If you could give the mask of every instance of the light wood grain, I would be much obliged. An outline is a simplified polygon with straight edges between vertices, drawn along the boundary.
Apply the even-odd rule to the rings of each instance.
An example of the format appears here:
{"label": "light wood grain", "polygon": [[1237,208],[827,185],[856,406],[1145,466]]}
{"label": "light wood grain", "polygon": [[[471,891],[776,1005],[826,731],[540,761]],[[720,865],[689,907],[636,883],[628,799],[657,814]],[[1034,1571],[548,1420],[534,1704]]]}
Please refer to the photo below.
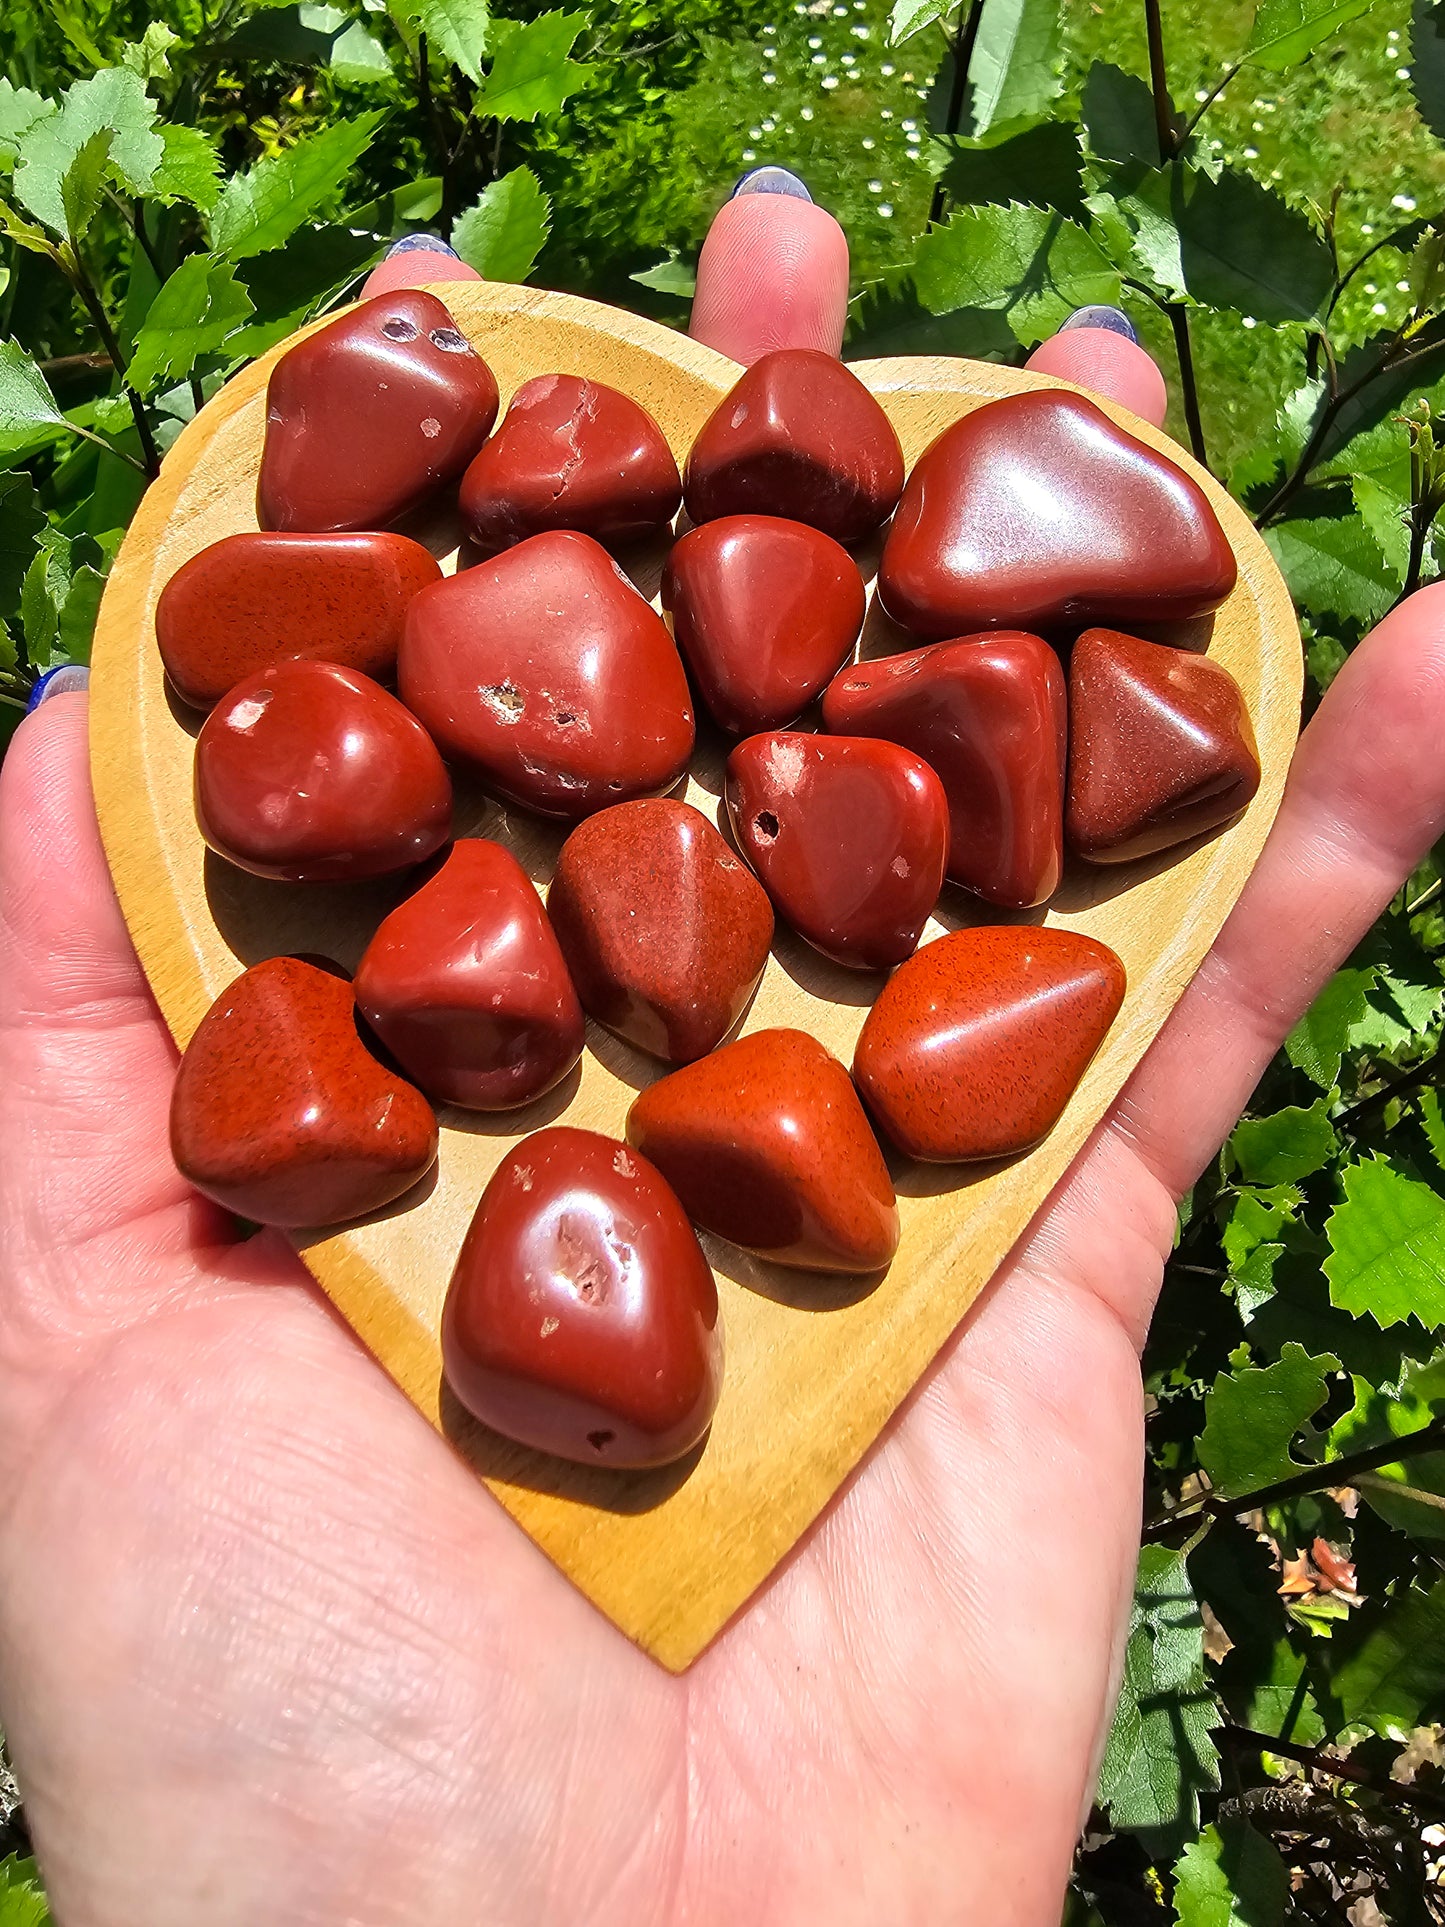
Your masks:
{"label": "light wood grain", "polygon": [[[1237,506],[1163,435],[1113,407],[1113,416],[1197,476],[1214,502],[1240,561],[1239,587],[1193,639],[1240,680],[1255,724],[1264,770],[1259,795],[1236,826],[1177,857],[1069,875],[1045,921],[1100,937],[1123,956],[1130,983],[1122,1013],[1055,1132],[1029,1157],[985,1171],[897,1166],[904,1236],[896,1262],[873,1287],[771,1268],[710,1239],[726,1320],[727,1376],[718,1417],[700,1453],[681,1467],[647,1475],[607,1474],[545,1460],[486,1434],[459,1415],[441,1387],[437,1332],[442,1299],[463,1234],[487,1177],[517,1137],[555,1118],[621,1136],[629,1100],[660,1068],[592,1025],[580,1072],[538,1105],[499,1120],[444,1113],[439,1172],[407,1209],[297,1243],[314,1275],[407,1395],[466,1452],[503,1505],[584,1593],[667,1668],[684,1669],[755,1590],[828,1502],[948,1337],[1118,1091],[1195,970],[1251,869],[1276,809],[1298,725],[1302,662],[1292,606],[1271,558]],[[161,1008],[180,1045],[241,964],[290,950],[323,951],[352,966],[379,916],[402,892],[396,884],[324,890],[258,883],[205,856],[191,810],[192,720],[169,705],[154,640],[154,601],[179,564],[219,536],[255,527],[253,494],[264,424],[264,387],[278,350],[235,378],[178,439],[126,538],[104,597],[93,653],[92,762],[102,833],[124,913]],[[582,373],[626,389],[654,412],[679,457],[738,369],[723,357],[657,325],[570,297],[509,287],[447,285],[436,290],[497,373],[504,400],[528,374]],[[934,358],[856,364],[896,423],[910,463],[941,428],[983,401],[1055,381],[997,367]],[[840,970],[784,935],[744,1027],[801,1026],[847,1061],[878,980]],[[560,834],[466,794],[458,822],[508,840],[544,884]],[[722,744],[703,742],[688,797],[717,816]],[[974,920],[977,906],[950,889],[928,934]],[[880,616],[870,616],[864,650],[905,646]],[[660,553],[638,559],[638,580],[655,590]]]}

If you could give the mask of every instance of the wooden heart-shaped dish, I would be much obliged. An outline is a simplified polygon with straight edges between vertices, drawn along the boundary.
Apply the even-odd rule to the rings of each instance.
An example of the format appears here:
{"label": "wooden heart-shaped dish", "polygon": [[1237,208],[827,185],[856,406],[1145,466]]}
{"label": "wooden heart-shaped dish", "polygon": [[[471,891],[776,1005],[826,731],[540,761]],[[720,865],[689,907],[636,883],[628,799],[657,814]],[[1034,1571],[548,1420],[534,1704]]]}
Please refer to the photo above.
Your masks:
{"label": "wooden heart-shaped dish", "polygon": [[[723,1398],[705,1444],[676,1467],[633,1475],[573,1466],[508,1443],[471,1422],[443,1388],[438,1331],[445,1288],[480,1192],[503,1155],[525,1133],[557,1120],[619,1136],[634,1092],[664,1069],[591,1023],[580,1069],[527,1110],[498,1116],[444,1112],[436,1177],[389,1212],[343,1230],[296,1237],[307,1266],[409,1398],[468,1456],[507,1510],[589,1598],[661,1663],[679,1671],[695,1658],[813,1521],[927,1367],[1114,1098],[1209,948],[1251,869],[1277,808],[1298,726],[1302,665],[1292,602],[1267,550],[1234,501],[1163,434],[1105,404],[1128,431],[1169,455],[1206,489],[1239,560],[1238,587],[1189,640],[1231,671],[1243,690],[1257,735],[1263,781],[1247,812],[1222,835],[1122,867],[1072,869],[1041,920],[1105,940],[1125,961],[1129,986],[1123,1009],[1056,1128],[1036,1151],[999,1167],[921,1167],[894,1160],[902,1218],[902,1247],[882,1281],[850,1281],[779,1269],[705,1238],[719,1280],[728,1348]],[[350,967],[404,884],[309,887],[261,882],[206,854],[191,808],[192,739],[197,722],[169,700],[153,633],[157,595],[176,569],[209,542],[256,526],[254,499],[270,369],[289,342],[237,376],[180,436],[128,533],[105,592],[93,652],[91,756],[101,829],[122,908],[155,995],[178,1044],[184,1046],[217,993],[246,965],[285,952],[323,953]],[[504,403],[527,376],[559,371],[601,379],[635,397],[656,417],[681,463],[697,430],[741,370],[730,360],[658,325],[569,296],[496,285],[447,284],[435,290],[496,374]],[[930,357],[853,364],[892,417],[910,465],[939,430],[979,404],[1029,388],[1066,385],[1003,367]],[[744,1030],[790,1025],[813,1033],[846,1063],[879,980],[833,966],[782,930]],[[459,787],[457,828],[505,840],[544,886],[564,832]],[[703,732],[686,795],[716,821],[724,743]],[[941,928],[998,917],[950,886],[940,907]],[[870,611],[864,654],[908,646]],[[633,562],[643,592],[656,594],[662,549]],[[433,547],[456,546],[433,527]]]}

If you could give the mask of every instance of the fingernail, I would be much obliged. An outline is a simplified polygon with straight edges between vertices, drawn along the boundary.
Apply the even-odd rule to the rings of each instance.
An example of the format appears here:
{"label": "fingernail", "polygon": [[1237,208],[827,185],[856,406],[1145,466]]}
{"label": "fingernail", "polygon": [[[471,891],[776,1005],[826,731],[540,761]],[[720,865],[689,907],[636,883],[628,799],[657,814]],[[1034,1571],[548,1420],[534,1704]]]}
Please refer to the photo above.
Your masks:
{"label": "fingernail", "polygon": [[90,670],[84,665],[64,664],[48,670],[34,683],[27,705],[26,714],[31,713],[43,702],[52,696],[88,689]]}
{"label": "fingernail", "polygon": [[811,202],[812,196],[803,181],[788,169],[778,166],[766,165],[751,170],[740,177],[733,190],[730,198],[756,193],[763,193],[783,195]]}
{"label": "fingernail", "polygon": [[415,251],[431,252],[456,258],[456,251],[438,236],[427,232],[418,232],[401,237],[387,248],[385,259]]}
{"label": "fingernail", "polygon": [[1137,345],[1139,336],[1127,315],[1117,307],[1106,305],[1093,305],[1079,308],[1062,324],[1058,332],[1087,328],[1101,329],[1121,335]]}

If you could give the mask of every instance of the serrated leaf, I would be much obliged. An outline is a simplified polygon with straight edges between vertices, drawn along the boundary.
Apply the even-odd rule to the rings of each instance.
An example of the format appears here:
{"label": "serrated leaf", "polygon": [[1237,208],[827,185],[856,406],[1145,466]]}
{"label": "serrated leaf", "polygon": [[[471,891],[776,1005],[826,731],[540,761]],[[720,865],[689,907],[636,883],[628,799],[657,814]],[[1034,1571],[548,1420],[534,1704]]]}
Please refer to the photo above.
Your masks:
{"label": "serrated leaf", "polygon": [[474,104],[475,115],[507,121],[534,121],[539,115],[555,112],[586,79],[587,67],[567,57],[587,20],[586,14],[552,11],[525,22],[494,22],[495,50],[491,68]]}
{"label": "serrated leaf", "polygon": [[696,289],[696,267],[680,259],[675,252],[671,252],[651,268],[630,275],[629,280],[658,292],[690,300]]}
{"label": "serrated leaf", "polygon": [[37,429],[51,425],[67,431],[69,426],[42,373],[30,355],[14,340],[0,341],[0,457],[31,445]]}
{"label": "serrated leaf", "polygon": [[1082,220],[1086,211],[1083,197],[1082,160],[1077,129],[1066,122],[1049,119],[1012,127],[1002,137],[950,143],[947,162],[941,178],[955,206],[1020,203],[1056,210]]}
{"label": "serrated leaf", "polygon": [[214,209],[220,190],[219,178],[220,158],[213,141],[199,129],[187,126],[163,125],[160,129],[164,150],[149,191],[151,197],[169,203],[184,201],[207,213]]}
{"label": "serrated leaf", "polygon": [[1242,1121],[1231,1135],[1230,1147],[1247,1182],[1267,1185],[1293,1182],[1320,1169],[1337,1150],[1337,1137],[1328,1116],[1328,1103],[1323,1098],[1308,1108],[1290,1107],[1265,1118]]}
{"label": "serrated leaf", "polygon": [[61,181],[61,198],[64,217],[63,232],[74,242],[81,241],[100,209],[114,135],[110,129],[100,129],[86,141],[71,161]]}
{"label": "serrated leaf", "polygon": [[217,349],[253,312],[252,300],[237,279],[233,262],[198,253],[183,261],[158,292],[139,331],[127,377],[141,395],[149,395],[161,382],[187,379],[200,355]]}
{"label": "serrated leaf", "polygon": [[71,582],[74,542],[52,523],[42,533],[39,548],[26,573],[21,592],[20,613],[27,654],[32,668],[42,670],[50,665],[59,627],[59,615]]}
{"label": "serrated leaf", "polygon": [[1388,1599],[1374,1600],[1358,1617],[1345,1657],[1333,1673],[1332,1685],[1344,1724],[1365,1726],[1382,1735],[1403,1734],[1445,1716],[1445,1578],[1428,1591],[1413,1586]]}
{"label": "serrated leaf", "polygon": [[389,83],[394,77],[391,61],[385,48],[359,19],[349,25],[332,44],[329,60],[330,70],[335,79],[344,84],[365,86]]}
{"label": "serrated leaf", "polygon": [[1445,140],[1445,0],[1413,0],[1412,13],[1411,87],[1421,117],[1437,139]]}
{"label": "serrated leaf", "polygon": [[491,28],[489,0],[390,0],[390,10],[426,34],[431,47],[450,64],[457,67],[476,84],[482,79],[481,58],[487,47]]}
{"label": "serrated leaf", "polygon": [[1249,175],[1226,169],[1214,180],[1205,169],[1179,162],[1146,175],[1116,204],[1134,232],[1133,254],[1137,265],[1169,294],[1275,323],[1317,321],[1334,288],[1334,264],[1328,245],[1307,218]]}
{"label": "serrated leaf", "polygon": [[280,246],[325,202],[338,191],[358,159],[365,153],[384,112],[378,110],[334,123],[306,137],[274,157],[268,157],[226,183],[210,220],[212,250],[237,261]]}
{"label": "serrated leaf", "polygon": [[52,1927],[52,1920],[34,1859],[13,1855],[0,1861],[0,1927]]}
{"label": "serrated leaf", "polygon": [[1040,114],[1062,89],[1063,31],[1058,0],[991,0],[982,15],[969,69],[965,133],[977,137],[994,127]]}
{"label": "serrated leaf", "polygon": [[30,477],[22,472],[0,474],[0,607],[10,611],[18,597],[25,574],[35,553],[37,537],[46,524],[46,516]]}
{"label": "serrated leaf", "polygon": [[1358,516],[1352,514],[1304,518],[1271,525],[1262,532],[1288,582],[1295,600],[1312,615],[1369,623],[1382,616],[1396,596],[1397,581],[1373,537]]}
{"label": "serrated leaf", "polygon": [[92,413],[91,418],[93,427],[103,434],[118,435],[130,428],[134,422],[133,408],[124,395],[108,395],[97,398],[91,406]]}
{"label": "serrated leaf", "polygon": [[1327,1092],[1338,1082],[1342,1056],[1348,1045],[1351,1028],[1364,1016],[1368,991],[1374,986],[1376,974],[1374,966],[1346,966],[1330,980],[1286,1039],[1284,1048],[1289,1061]]}
{"label": "serrated leaf", "polygon": [[959,5],[959,0],[894,0],[890,21],[890,44],[896,45],[934,23],[947,17]]}
{"label": "serrated leaf", "polygon": [[459,217],[452,230],[451,244],[461,258],[489,281],[520,282],[527,278],[546,240],[550,222],[550,201],[531,169],[523,165],[489,184],[477,201]]}
{"label": "serrated leaf", "polygon": [[1338,1308],[1360,1315],[1369,1314],[1381,1328],[1415,1317],[1430,1330],[1445,1326],[1445,1201],[1426,1185],[1401,1173],[1385,1157],[1375,1156],[1347,1168],[1343,1176],[1343,1201],[1333,1209],[1325,1227],[1330,1253],[1324,1264],[1332,1301]]}
{"label": "serrated leaf", "polygon": [[59,659],[82,664],[89,664],[93,634],[106,577],[90,565],[84,565],[75,571],[59,611],[53,653]]}
{"label": "serrated leaf", "polygon": [[1369,10],[1375,0],[1260,0],[1243,61],[1279,73],[1301,61],[1346,24]]}
{"label": "serrated leaf", "polygon": [[1232,1644],[1216,1671],[1223,1702],[1237,1722],[1266,1735],[1311,1745],[1325,1738],[1325,1726],[1308,1680],[1306,1655],[1298,1649],[1280,1594],[1271,1548],[1238,1519],[1218,1519],[1190,1556],[1189,1567],[1200,1597],[1206,1600]]}
{"label": "serrated leaf", "polygon": [[1302,1200],[1302,1194],[1295,1186],[1286,1184],[1254,1190],[1242,1189],[1231,1202],[1222,1230],[1222,1244],[1231,1269],[1238,1269],[1260,1245],[1276,1239],[1287,1224],[1292,1222]]}
{"label": "serrated leaf", "polygon": [[1002,311],[1017,339],[1026,345],[1042,340],[1078,307],[1094,304],[1117,305],[1121,297],[1120,278],[1089,233],[1062,215],[1016,204],[955,210],[947,222],[928,231],[918,245],[913,279],[920,302],[935,315],[963,308]]}
{"label": "serrated leaf", "polygon": [[1426,1088],[1419,1096],[1419,1108],[1422,1127],[1437,1165],[1445,1172],[1445,1116],[1439,1092],[1432,1088]]}
{"label": "serrated leaf", "polygon": [[1205,1401],[1206,1423],[1198,1441],[1198,1456],[1217,1494],[1232,1497],[1287,1478],[1305,1467],[1289,1453],[1290,1442],[1326,1400],[1328,1375],[1339,1368],[1339,1360],[1328,1354],[1312,1357],[1299,1344],[1289,1344],[1274,1365],[1219,1374]]}
{"label": "serrated leaf", "polygon": [[59,113],[35,122],[18,141],[14,191],[19,202],[55,233],[67,234],[63,185],[68,171],[86,145],[103,130],[110,130],[107,174],[134,196],[146,193],[163,156],[163,143],[155,128],[157,110],[138,74],[125,67],[110,67],[74,83],[65,93]]}
{"label": "serrated leaf", "polygon": [[349,223],[301,228],[283,248],[250,258],[238,265],[238,276],[255,308],[254,318],[227,341],[227,352],[238,357],[255,357],[282,340],[321,309],[354,278],[378,259],[385,244],[373,234],[354,232]]}
{"label": "serrated leaf", "polygon": [[143,81],[170,77],[169,51],[180,43],[180,37],[165,21],[153,20],[148,25],[140,41],[127,43],[121,50],[120,63],[138,74]]}
{"label": "serrated leaf", "polygon": [[1153,168],[1159,160],[1158,136],[1151,89],[1145,80],[1108,63],[1096,62],[1091,66],[1082,89],[1081,114],[1088,150],[1093,157],[1117,163],[1137,163]]}
{"label": "serrated leaf", "polygon": [[322,65],[329,59],[331,48],[346,23],[348,17],[341,9],[322,5],[296,4],[268,7],[241,21],[224,44],[228,58],[315,65]]}
{"label": "serrated leaf", "polygon": [[0,166],[12,167],[17,156],[20,139],[40,121],[58,113],[58,104],[27,88],[17,88],[6,78],[0,76]]}
{"label": "serrated leaf", "polygon": [[1168,1848],[1197,1831],[1199,1793],[1219,1783],[1218,1753],[1210,1734],[1222,1716],[1205,1674],[1202,1620],[1182,1552],[1151,1544],[1141,1552],[1127,1644],[1120,1699],[1102,1765],[1098,1795],[1116,1829],[1138,1832]]}
{"label": "serrated leaf", "polygon": [[1175,1917],[1178,1927],[1282,1927],[1290,1892],[1290,1871],[1273,1843],[1242,1820],[1232,1819],[1205,1828],[1198,1839],[1188,1844],[1175,1869]]}
{"label": "serrated leaf", "polygon": [[1360,473],[1351,476],[1351,491],[1356,510],[1384,558],[1393,577],[1402,583],[1408,564],[1410,534],[1406,519],[1410,503],[1394,490],[1371,475]]}
{"label": "serrated leaf", "polygon": [[[1355,1404],[1331,1430],[1329,1442],[1332,1455],[1346,1456],[1422,1430],[1445,1413],[1445,1350],[1426,1360],[1406,1364],[1396,1384],[1375,1385],[1360,1376],[1353,1377]],[[1416,1451],[1403,1459],[1355,1476],[1364,1501],[1393,1527],[1416,1538],[1433,1541],[1445,1538],[1445,1448],[1427,1452]]]}

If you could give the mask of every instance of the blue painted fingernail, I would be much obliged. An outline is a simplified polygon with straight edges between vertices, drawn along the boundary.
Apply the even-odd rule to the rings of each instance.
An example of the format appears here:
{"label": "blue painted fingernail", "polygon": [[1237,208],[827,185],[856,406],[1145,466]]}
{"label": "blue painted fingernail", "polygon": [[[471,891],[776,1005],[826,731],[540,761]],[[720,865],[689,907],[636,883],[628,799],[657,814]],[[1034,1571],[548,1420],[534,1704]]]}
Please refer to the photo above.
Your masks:
{"label": "blue painted fingernail", "polygon": [[455,250],[438,236],[425,232],[417,232],[398,239],[389,246],[386,252],[386,258],[415,251],[432,252],[457,258]]}
{"label": "blue painted fingernail", "polygon": [[1085,328],[1101,329],[1116,333],[1137,344],[1139,336],[1127,315],[1117,307],[1106,305],[1093,305],[1079,308],[1061,325],[1059,332]]}
{"label": "blue painted fingernail", "polygon": [[803,181],[788,169],[778,166],[766,165],[751,170],[740,177],[733,190],[731,198],[758,193],[782,195],[811,202],[812,196]]}
{"label": "blue painted fingernail", "polygon": [[26,714],[30,713],[51,696],[88,689],[90,670],[84,665],[64,664],[48,670],[34,684],[28,700]]}

